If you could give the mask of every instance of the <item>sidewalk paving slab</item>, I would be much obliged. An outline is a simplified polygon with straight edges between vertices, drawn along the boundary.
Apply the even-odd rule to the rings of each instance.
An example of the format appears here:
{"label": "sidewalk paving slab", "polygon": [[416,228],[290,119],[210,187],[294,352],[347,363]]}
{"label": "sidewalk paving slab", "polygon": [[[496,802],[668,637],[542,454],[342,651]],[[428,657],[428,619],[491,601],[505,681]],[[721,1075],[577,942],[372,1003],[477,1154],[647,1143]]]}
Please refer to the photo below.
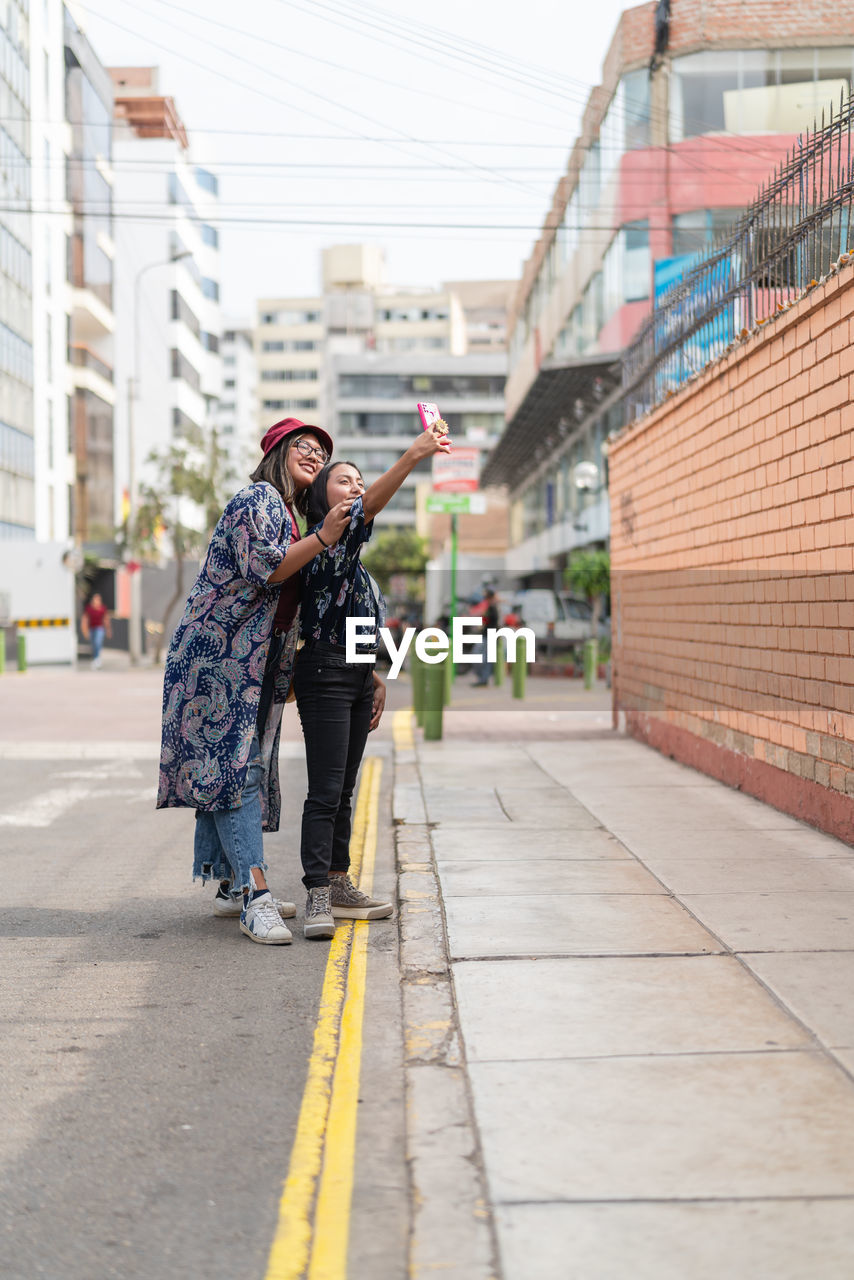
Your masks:
{"label": "sidewalk paving slab", "polygon": [[[854,1274],[854,1029],[850,994],[854,972],[854,850],[834,839],[603,727],[604,712],[574,692],[562,702],[558,685],[547,721],[542,688],[533,715],[508,711],[502,690],[482,690],[479,712],[468,697],[446,709],[443,741],[415,744],[447,933],[456,1022],[472,1099],[476,1142],[498,1245],[501,1280],[756,1280],[846,1280]],[[488,820],[492,793],[500,799],[502,818]]]}

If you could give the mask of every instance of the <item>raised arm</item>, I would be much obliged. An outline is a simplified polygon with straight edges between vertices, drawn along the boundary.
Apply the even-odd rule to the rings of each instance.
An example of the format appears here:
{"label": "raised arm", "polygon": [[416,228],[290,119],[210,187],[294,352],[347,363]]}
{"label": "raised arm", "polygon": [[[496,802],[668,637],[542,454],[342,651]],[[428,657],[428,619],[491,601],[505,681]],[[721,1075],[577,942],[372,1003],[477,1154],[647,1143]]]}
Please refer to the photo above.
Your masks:
{"label": "raised arm", "polygon": [[429,428],[416,437],[400,458],[365,491],[363,502],[365,522],[369,522],[388,502],[418,463],[440,451],[447,452],[449,448],[447,436],[447,425],[441,418]]}
{"label": "raised arm", "polygon": [[348,525],[351,502],[349,499],[332,507],[328,513],[319,531],[290,544],[284,557],[278,567],[267,579],[267,585],[273,585],[283,582],[295,574],[326,547],[335,545]]}

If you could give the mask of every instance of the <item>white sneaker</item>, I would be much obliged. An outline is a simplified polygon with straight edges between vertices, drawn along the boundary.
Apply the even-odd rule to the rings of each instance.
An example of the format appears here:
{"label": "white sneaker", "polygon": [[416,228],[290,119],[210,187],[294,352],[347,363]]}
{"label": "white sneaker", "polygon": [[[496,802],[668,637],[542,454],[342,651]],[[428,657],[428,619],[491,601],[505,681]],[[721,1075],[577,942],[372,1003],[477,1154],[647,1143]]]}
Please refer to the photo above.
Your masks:
{"label": "white sneaker", "polygon": [[[213,902],[213,914],[219,918],[237,918],[242,914],[243,908],[242,896],[233,899],[230,893],[225,893],[219,886]],[[297,912],[296,904],[274,898],[273,902],[282,919],[293,918]]]}
{"label": "white sneaker", "polygon": [[252,900],[240,915],[240,930],[254,942],[276,945],[289,944],[292,940],[292,934],[285,925],[276,907],[271,894],[267,892]]}

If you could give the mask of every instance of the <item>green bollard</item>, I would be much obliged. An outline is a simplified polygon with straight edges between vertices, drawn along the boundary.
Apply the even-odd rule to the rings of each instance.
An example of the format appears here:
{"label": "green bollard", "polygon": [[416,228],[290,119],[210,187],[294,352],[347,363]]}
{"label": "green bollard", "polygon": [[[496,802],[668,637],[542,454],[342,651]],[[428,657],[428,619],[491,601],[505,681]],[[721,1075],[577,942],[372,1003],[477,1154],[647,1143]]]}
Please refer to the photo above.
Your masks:
{"label": "green bollard", "polygon": [[417,725],[423,728],[424,720],[424,695],[426,666],[412,648],[410,662],[410,672],[412,683],[412,691],[413,707]]}
{"label": "green bollard", "polygon": [[504,637],[500,636],[497,638],[496,653],[496,658],[494,668],[494,679],[496,687],[502,686],[505,678],[506,648],[506,643]]}
{"label": "green bollard", "polygon": [[595,683],[598,664],[598,641],[594,638],[584,642],[583,659],[584,685],[585,689],[591,689]]}
{"label": "green bollard", "polygon": [[517,645],[514,663],[512,665],[512,695],[514,699],[524,699],[526,690],[527,665],[526,652],[522,645]]}
{"label": "green bollard", "polygon": [[27,671],[27,651],[26,636],[23,632],[19,631],[17,635],[17,670],[22,673]]}
{"label": "green bollard", "polygon": [[440,663],[425,665],[424,712],[423,728],[425,741],[433,741],[442,739],[442,725],[445,694],[447,657]]}

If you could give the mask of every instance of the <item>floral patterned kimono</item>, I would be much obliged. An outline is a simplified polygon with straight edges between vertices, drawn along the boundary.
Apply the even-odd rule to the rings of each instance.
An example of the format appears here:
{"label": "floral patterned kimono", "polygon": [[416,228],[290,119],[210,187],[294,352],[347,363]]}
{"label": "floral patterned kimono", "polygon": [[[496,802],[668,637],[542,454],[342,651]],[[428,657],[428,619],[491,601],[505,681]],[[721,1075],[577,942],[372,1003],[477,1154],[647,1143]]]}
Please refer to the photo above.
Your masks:
{"label": "floral patterned kimono", "polygon": [[[215,529],[202,569],[191,591],[182,618],[172,638],[165,666],[158,808],[188,806],[207,812],[240,807],[280,585],[267,586],[267,580],[280,564],[295,533],[293,518],[277,490],[265,481],[246,486],[229,501]],[[275,679],[274,694],[261,741],[264,776],[261,788],[263,830],[278,831],[281,803],[278,773],[278,752],[282,710],[289,691],[299,628],[298,613],[285,639]]]}

